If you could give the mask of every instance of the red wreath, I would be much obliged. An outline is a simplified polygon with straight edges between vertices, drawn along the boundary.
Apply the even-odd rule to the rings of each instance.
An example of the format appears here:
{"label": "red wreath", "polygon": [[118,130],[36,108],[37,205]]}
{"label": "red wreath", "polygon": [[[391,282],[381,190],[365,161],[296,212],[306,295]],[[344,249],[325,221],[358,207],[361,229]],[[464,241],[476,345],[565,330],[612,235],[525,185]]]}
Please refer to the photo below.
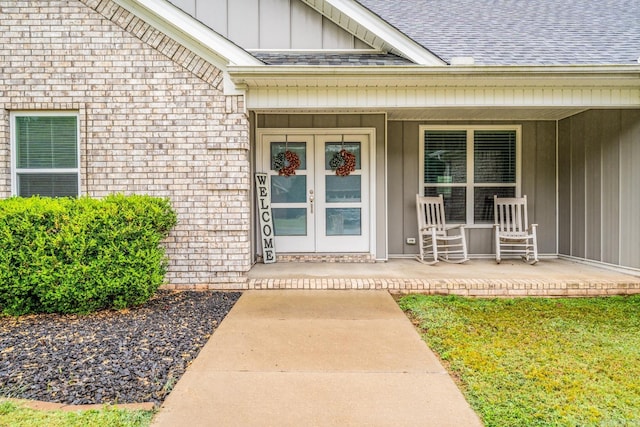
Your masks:
{"label": "red wreath", "polygon": [[335,171],[337,176],[348,176],[351,172],[355,171],[356,165],[356,156],[352,153],[344,149],[343,149],[338,153],[342,158],[342,163]]}
{"label": "red wreath", "polygon": [[285,159],[284,166],[279,169],[279,175],[288,176],[295,175],[296,169],[300,167],[300,160],[298,156],[295,152],[289,151],[288,150],[284,153],[285,155]]}

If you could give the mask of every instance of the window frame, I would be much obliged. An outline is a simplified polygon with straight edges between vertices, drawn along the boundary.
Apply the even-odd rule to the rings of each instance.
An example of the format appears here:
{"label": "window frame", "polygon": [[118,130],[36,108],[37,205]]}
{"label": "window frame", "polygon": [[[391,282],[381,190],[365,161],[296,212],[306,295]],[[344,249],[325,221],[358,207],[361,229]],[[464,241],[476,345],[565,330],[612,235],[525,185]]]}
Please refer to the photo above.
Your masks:
{"label": "window frame", "polygon": [[[522,125],[419,125],[418,186],[421,196],[427,187],[464,187],[466,195],[465,200],[466,205],[465,220],[466,228],[492,228],[493,224],[474,223],[474,187],[488,188],[493,187],[515,187],[515,197],[521,197],[522,151]],[[466,183],[424,183],[425,167],[425,131],[462,131],[466,131]],[[474,163],[475,165],[474,136],[474,131],[515,131],[516,154],[515,165],[515,183],[475,183]],[[459,224],[452,221],[451,224]]]}
{"label": "window frame", "polygon": [[[19,196],[18,191],[18,174],[77,174],[77,180],[76,197],[82,196],[81,189],[81,152],[80,147],[81,143],[80,122],[79,111],[55,110],[26,110],[22,111],[10,111],[10,126],[11,170],[11,192],[12,196]],[[16,119],[19,117],[76,117],[76,152],[77,166],[74,168],[35,168],[31,169],[23,168],[18,168],[16,130]]]}

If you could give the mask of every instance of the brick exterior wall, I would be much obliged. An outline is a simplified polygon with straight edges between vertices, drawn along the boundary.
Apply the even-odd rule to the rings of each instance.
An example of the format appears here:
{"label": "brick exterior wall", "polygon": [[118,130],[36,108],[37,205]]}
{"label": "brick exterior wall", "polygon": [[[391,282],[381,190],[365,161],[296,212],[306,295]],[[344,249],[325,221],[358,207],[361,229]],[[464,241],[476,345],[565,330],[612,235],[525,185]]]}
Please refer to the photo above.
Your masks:
{"label": "brick exterior wall", "polygon": [[109,0],[0,0],[2,48],[0,56],[0,197],[9,197],[11,187],[9,113],[16,110],[73,110],[79,112],[82,194],[99,197],[112,193],[141,193],[170,198],[179,218],[179,223],[166,242],[170,262],[168,276],[169,287],[192,288],[240,289],[246,287],[246,273],[250,268],[250,197],[249,126],[241,96],[225,96],[222,91],[222,74],[218,69]]}

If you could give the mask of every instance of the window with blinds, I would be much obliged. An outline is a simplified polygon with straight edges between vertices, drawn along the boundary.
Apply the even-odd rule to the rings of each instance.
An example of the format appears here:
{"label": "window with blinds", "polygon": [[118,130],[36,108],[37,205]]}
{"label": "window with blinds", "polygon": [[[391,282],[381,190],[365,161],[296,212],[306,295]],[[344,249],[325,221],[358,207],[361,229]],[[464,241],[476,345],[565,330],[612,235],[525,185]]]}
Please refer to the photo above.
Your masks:
{"label": "window with blinds", "polygon": [[465,130],[426,130],[424,134],[424,160],[423,164],[424,176],[424,195],[432,197],[443,194],[446,221],[453,223],[464,223],[466,219],[466,193],[467,171],[467,135]]}
{"label": "window with blinds", "polygon": [[14,191],[16,195],[23,197],[38,195],[44,197],[76,197],[79,193],[78,128],[77,115],[68,113],[53,114],[39,113],[14,113],[12,117],[12,129],[14,157]]}
{"label": "window with blinds", "polygon": [[516,196],[518,185],[518,171],[519,127],[501,128],[486,126],[463,127],[459,126],[421,126],[422,146],[422,166],[421,185],[425,196],[443,195],[446,219],[450,223],[485,224],[493,224],[493,196],[512,197]]}

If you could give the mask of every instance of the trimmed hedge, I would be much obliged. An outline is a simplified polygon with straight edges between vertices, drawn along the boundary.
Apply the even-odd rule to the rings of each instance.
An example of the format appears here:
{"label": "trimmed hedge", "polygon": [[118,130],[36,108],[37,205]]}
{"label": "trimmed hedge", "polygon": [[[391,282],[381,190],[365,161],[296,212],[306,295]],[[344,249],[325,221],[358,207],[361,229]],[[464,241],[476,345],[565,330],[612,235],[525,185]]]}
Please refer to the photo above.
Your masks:
{"label": "trimmed hedge", "polygon": [[121,309],[146,302],[163,282],[167,264],[164,248],[159,244],[176,224],[176,215],[167,199],[136,195],[113,195],[100,200],[88,198],[12,198],[0,201],[0,309],[4,314],[18,315],[35,312],[84,313],[106,308]]}

